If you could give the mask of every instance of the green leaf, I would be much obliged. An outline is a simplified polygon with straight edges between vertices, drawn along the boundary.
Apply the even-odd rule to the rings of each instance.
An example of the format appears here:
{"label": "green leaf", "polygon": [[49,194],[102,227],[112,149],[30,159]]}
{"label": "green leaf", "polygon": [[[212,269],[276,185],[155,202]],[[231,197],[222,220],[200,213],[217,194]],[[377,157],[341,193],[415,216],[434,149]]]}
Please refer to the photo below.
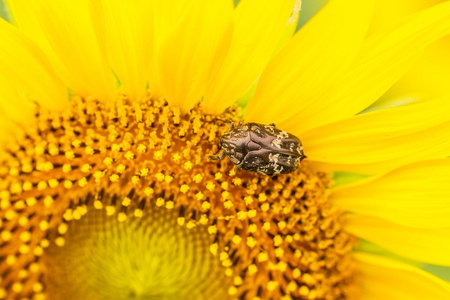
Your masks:
{"label": "green leaf", "polygon": [[11,21],[8,9],[6,5],[4,0],[0,0],[0,18],[1,18],[9,22],[11,22]]}

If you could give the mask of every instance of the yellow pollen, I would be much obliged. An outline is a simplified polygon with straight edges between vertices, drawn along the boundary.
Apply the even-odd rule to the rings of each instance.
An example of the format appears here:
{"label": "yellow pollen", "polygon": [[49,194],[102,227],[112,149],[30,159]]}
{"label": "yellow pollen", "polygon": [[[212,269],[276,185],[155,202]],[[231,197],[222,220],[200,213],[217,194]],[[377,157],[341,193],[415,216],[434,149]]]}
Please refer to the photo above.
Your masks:
{"label": "yellow pollen", "polygon": [[154,190],[150,187],[146,187],[148,188],[145,188],[144,192],[146,196],[151,196],[154,192]]}
{"label": "yellow pollen", "polygon": [[36,198],[34,197],[30,197],[26,199],[26,202],[29,207],[34,206],[37,202]]}
{"label": "yellow pollen", "polygon": [[37,245],[34,249],[34,255],[39,256],[41,256],[42,255],[44,250],[43,249],[42,247],[38,246]]}
{"label": "yellow pollen", "polygon": [[85,148],[85,152],[87,155],[91,155],[94,154],[94,149],[92,147],[88,146]]}
{"label": "yellow pollen", "polygon": [[118,182],[120,177],[118,176],[120,175],[114,174],[110,176],[110,181],[113,182]]}
{"label": "yellow pollen", "polygon": [[225,181],[221,183],[221,188],[224,190],[228,190],[228,183],[229,182]]}
{"label": "yellow pollen", "polygon": [[37,282],[33,284],[33,291],[39,293],[37,292],[41,292],[43,289],[43,285],[39,282]]}
{"label": "yellow pollen", "polygon": [[124,213],[122,212],[118,214],[118,220],[119,222],[123,222],[127,219],[127,215]]}
{"label": "yellow pollen", "polygon": [[110,216],[114,215],[115,211],[116,213],[116,208],[113,206],[107,206],[106,208],[106,212],[108,216]]}
{"label": "yellow pollen", "polygon": [[209,181],[208,183],[207,181],[206,187],[210,192],[214,191],[215,187],[215,184],[213,182]]}
{"label": "yellow pollen", "polygon": [[204,194],[202,192],[198,192],[195,196],[198,201],[202,200],[204,198]]}
{"label": "yellow pollen", "polygon": [[23,254],[27,254],[30,250],[30,247],[28,245],[24,244],[23,244],[19,246],[19,253]]}
{"label": "yellow pollen", "polygon": [[243,220],[247,218],[248,214],[248,213],[244,211],[241,211],[237,213],[237,217],[239,220]]}
{"label": "yellow pollen", "polygon": [[255,264],[251,264],[248,268],[248,271],[250,275],[253,275],[257,273],[258,269],[256,265]]}
{"label": "yellow pollen", "polygon": [[86,178],[82,178],[78,181],[78,185],[81,187],[85,187],[87,184],[88,183]]}
{"label": "yellow pollen", "polygon": [[29,222],[28,218],[25,216],[21,216],[23,217],[20,217],[18,221],[19,225],[24,226]]}
{"label": "yellow pollen", "polygon": [[215,244],[211,244],[210,247],[210,251],[213,255],[217,255],[218,253],[218,246],[219,248],[218,244],[214,243]]}
{"label": "yellow pollen", "polygon": [[5,213],[5,218],[10,221],[15,220],[17,218],[18,214],[16,211],[12,210],[7,210]]}
{"label": "yellow pollen", "polygon": [[164,174],[160,173],[157,173],[155,176],[158,181],[163,181],[165,178]]}
{"label": "yellow pollen", "polygon": [[70,173],[68,172],[72,171],[72,166],[69,164],[64,164],[62,168],[62,171],[65,173]]}
{"label": "yellow pollen", "polygon": [[31,238],[31,233],[29,231],[25,231],[20,234],[20,239],[24,242],[28,242]]}
{"label": "yellow pollen", "polygon": [[269,258],[267,253],[265,252],[263,252],[258,255],[258,260],[259,262],[263,262],[268,261],[268,257]]}
{"label": "yellow pollen", "polygon": [[164,205],[165,201],[163,198],[159,198],[156,200],[156,204],[159,208],[160,207]]}
{"label": "yellow pollen", "polygon": [[[236,166],[227,158],[211,161],[208,156],[217,154],[220,137],[229,130],[228,120],[238,123],[239,110],[233,107],[220,115],[203,114],[201,106],[196,106],[187,113],[182,113],[179,108],[172,107],[163,99],[154,99],[146,95],[132,101],[120,94],[116,99],[103,103],[91,97],[84,99],[77,96],[71,100],[72,108],[62,112],[49,112],[42,108],[36,113],[35,126],[29,126],[10,144],[0,164],[4,177],[0,183],[5,188],[0,191],[0,236],[4,260],[0,264],[0,278],[7,283],[0,292],[12,299],[40,299],[52,292],[47,286],[51,284],[44,272],[52,272],[52,267],[45,262],[54,258],[49,253],[58,253],[79,247],[70,242],[77,230],[104,230],[98,222],[82,223],[93,214],[103,216],[118,228],[127,228],[134,223],[132,233],[143,231],[140,224],[159,217],[148,211],[164,211],[172,216],[173,225],[187,234],[189,241],[188,245],[206,245],[215,261],[204,261],[209,265],[215,262],[229,282],[219,285],[233,299],[345,299],[349,297],[354,274],[349,255],[356,240],[342,230],[340,212],[327,203],[328,189],[331,183],[329,176],[309,169],[307,160],[294,174],[269,177],[246,171],[237,172]],[[133,283],[133,290],[136,294],[147,292],[138,281]],[[190,257],[181,253],[178,258],[182,262]],[[83,264],[87,258],[70,257]],[[111,278],[111,282],[120,282],[125,286],[125,281]],[[172,232],[166,228],[160,228],[161,232]],[[203,232],[202,240],[195,232]],[[87,224],[85,229],[77,224]]]}
{"label": "yellow pollen", "polygon": [[192,220],[190,221],[186,224],[186,228],[191,229],[195,227],[196,227],[196,223]]}
{"label": "yellow pollen", "polygon": [[64,246],[65,242],[65,239],[62,237],[57,237],[55,240],[55,244],[60,247]]}
{"label": "yellow pollen", "polygon": [[22,291],[23,287],[23,285],[19,282],[15,282],[12,286],[12,291],[16,293],[20,293]]}
{"label": "yellow pollen", "polygon": [[181,217],[177,218],[177,223],[181,226],[183,226],[185,222],[185,218],[184,217]]}
{"label": "yellow pollen", "polygon": [[49,228],[49,224],[48,221],[44,220],[40,222],[39,225],[41,231],[45,231]]}
{"label": "yellow pollen", "polygon": [[141,154],[146,152],[147,147],[145,145],[141,144],[137,147],[137,151]]}
{"label": "yellow pollen", "polygon": [[66,233],[68,229],[68,225],[65,223],[61,223],[58,227],[58,233],[60,234],[64,234]]}
{"label": "yellow pollen", "polygon": [[12,235],[10,231],[6,230],[2,231],[0,234],[0,238],[4,241],[9,241],[11,239]]}
{"label": "yellow pollen", "polygon": [[196,183],[200,183],[202,181],[203,177],[201,174],[197,174],[193,177],[193,181]]}
{"label": "yellow pollen", "polygon": [[224,191],[223,193],[222,191],[222,199],[224,200],[228,199],[228,198],[230,194],[228,191]]}
{"label": "yellow pollen", "polygon": [[253,237],[249,236],[251,237],[247,237],[247,244],[249,248],[254,248],[257,244],[257,242]]}
{"label": "yellow pollen", "polygon": [[263,202],[267,200],[267,196],[264,194],[259,194],[258,198],[259,202]]}
{"label": "yellow pollen", "polygon": [[103,203],[101,201],[97,200],[95,200],[93,205],[95,209],[102,209],[103,207]]}
{"label": "yellow pollen", "polygon": [[122,206],[128,207],[131,203],[131,199],[127,197],[125,197],[122,201]]}
{"label": "yellow pollen", "polygon": [[46,208],[47,206],[47,208],[51,206],[52,205],[54,201],[52,197],[53,196],[46,196],[44,200],[44,204]]}
{"label": "yellow pollen", "polygon": [[59,184],[58,180],[54,179],[50,179],[48,182],[48,186],[52,188],[56,188]]}
{"label": "yellow pollen", "polygon": [[270,205],[269,203],[265,203],[260,206],[262,211],[265,212],[267,212],[269,210],[270,206]]}
{"label": "yellow pollen", "polygon": [[269,281],[267,285],[267,289],[270,291],[274,291],[275,289],[278,285],[279,284],[275,281]]}
{"label": "yellow pollen", "polygon": [[297,268],[296,267],[293,271],[293,278],[297,279],[298,278],[301,276],[301,271]]}
{"label": "yellow pollen", "polygon": [[70,160],[75,158],[75,153],[72,151],[68,151],[65,153],[65,157],[68,159],[70,159]]}
{"label": "yellow pollen", "polygon": [[26,206],[25,202],[22,200],[17,201],[14,205],[14,206],[17,210],[21,210],[25,208]]}
{"label": "yellow pollen", "polygon": [[[257,211],[253,209],[251,210],[249,210],[247,215],[248,215],[249,218],[253,218],[257,216]],[[254,225],[253,223],[252,225]]]}
{"label": "yellow pollen", "polygon": [[242,240],[242,238],[240,236],[236,235],[234,236],[233,236],[232,240],[234,244],[239,244]]}
{"label": "yellow pollen", "polygon": [[30,191],[33,187],[31,182],[25,182],[23,185],[22,189],[24,190],[22,191]]}
{"label": "yellow pollen", "polygon": [[184,164],[184,168],[186,171],[190,171],[192,169],[193,165],[190,161],[188,161]]}
{"label": "yellow pollen", "polygon": [[172,182],[174,178],[172,176],[168,175],[164,177],[165,182],[169,184],[170,183]]}
{"label": "yellow pollen", "polygon": [[116,169],[116,170],[118,173],[122,173],[126,170],[126,166],[122,165],[124,164],[119,164]]}
{"label": "yellow pollen", "polygon": [[23,269],[19,271],[18,276],[19,278],[23,279],[27,277],[28,277],[28,272],[25,270]]}
{"label": "yellow pollen", "polygon": [[180,187],[180,192],[185,193],[187,193],[189,190],[190,189],[188,185],[184,184]]}
{"label": "yellow pollen", "polygon": [[16,256],[14,255],[8,255],[6,258],[6,264],[10,266],[12,266],[17,260]]}
{"label": "yellow pollen", "polygon": [[81,171],[85,173],[87,173],[91,171],[92,170],[92,166],[89,164],[85,164],[81,167]]}
{"label": "yellow pollen", "polygon": [[143,211],[140,209],[136,209],[134,212],[134,216],[138,218],[141,218],[143,215]]}
{"label": "yellow pollen", "polygon": [[206,202],[203,202],[201,206],[203,210],[207,211],[208,210],[211,208],[211,204],[209,202],[205,201]]}
{"label": "yellow pollen", "polygon": [[237,294],[238,290],[236,287],[232,286],[231,288],[230,286],[228,293],[229,291],[229,295],[233,296]]}
{"label": "yellow pollen", "polygon": [[64,182],[64,186],[66,189],[70,189],[73,185],[73,183],[71,181],[67,180],[65,181]]}
{"label": "yellow pollen", "polygon": [[233,207],[233,203],[230,201],[225,201],[224,203],[224,207],[227,209],[231,209]]}

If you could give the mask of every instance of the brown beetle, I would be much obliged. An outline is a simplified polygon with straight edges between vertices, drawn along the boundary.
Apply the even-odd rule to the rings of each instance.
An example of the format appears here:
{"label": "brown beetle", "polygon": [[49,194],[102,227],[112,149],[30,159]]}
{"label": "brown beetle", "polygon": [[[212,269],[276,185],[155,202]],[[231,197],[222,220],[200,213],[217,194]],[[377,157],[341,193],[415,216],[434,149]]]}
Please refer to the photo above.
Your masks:
{"label": "brown beetle", "polygon": [[230,131],[222,135],[219,145],[224,151],[218,156],[210,156],[211,159],[216,160],[222,159],[226,156],[240,169],[256,172],[260,174],[272,176],[278,174],[285,174],[294,172],[299,166],[301,161],[306,157],[303,152],[301,141],[296,136],[276,128],[275,124],[266,125],[255,123],[250,123],[242,124],[242,120],[237,127],[234,127],[234,123],[230,123]]}

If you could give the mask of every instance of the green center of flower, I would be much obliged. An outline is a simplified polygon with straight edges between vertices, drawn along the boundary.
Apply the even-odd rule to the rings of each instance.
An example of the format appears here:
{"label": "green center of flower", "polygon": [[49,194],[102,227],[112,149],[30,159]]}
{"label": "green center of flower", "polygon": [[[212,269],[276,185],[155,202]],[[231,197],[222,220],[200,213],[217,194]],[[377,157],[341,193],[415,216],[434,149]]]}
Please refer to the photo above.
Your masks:
{"label": "green center of flower", "polygon": [[132,103],[125,96],[109,103],[100,103],[91,99],[73,98],[72,109],[62,113],[38,113],[35,127],[31,126],[18,133],[17,140],[4,151],[0,170],[1,229],[2,242],[0,268],[3,287],[0,292],[13,298],[58,299],[335,299],[347,297],[354,277],[350,255],[355,239],[342,230],[341,214],[327,202],[328,188],[331,182],[327,174],[319,173],[308,168],[307,161],[294,173],[271,177],[245,171],[239,172],[228,158],[213,162],[209,157],[217,153],[220,137],[229,130],[228,121],[238,122],[238,112],[233,108],[218,116],[203,114],[200,107],[195,107],[187,114],[181,114],[179,109],[170,107],[164,100],[155,100],[148,96]]}
{"label": "green center of flower", "polygon": [[145,211],[145,218],[132,218],[126,222],[121,222],[102,211],[91,210],[82,218],[69,226],[64,247],[53,245],[48,248],[44,256],[44,263],[48,269],[47,288],[50,299],[224,299],[228,293],[222,286],[230,286],[230,279],[225,276],[223,268],[220,263],[209,251],[209,246],[212,241],[205,227],[189,229],[178,225],[176,212],[161,208],[150,208]]}

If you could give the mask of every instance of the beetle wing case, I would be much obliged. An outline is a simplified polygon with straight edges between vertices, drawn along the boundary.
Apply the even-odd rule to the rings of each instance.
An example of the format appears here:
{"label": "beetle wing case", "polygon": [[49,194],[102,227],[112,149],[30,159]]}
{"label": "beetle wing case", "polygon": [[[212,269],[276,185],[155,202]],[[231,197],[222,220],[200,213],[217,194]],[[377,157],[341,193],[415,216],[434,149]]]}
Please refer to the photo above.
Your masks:
{"label": "beetle wing case", "polygon": [[222,136],[221,141],[221,145],[226,156],[236,165],[244,170],[251,171],[266,175],[285,174],[295,171],[299,166],[301,161],[304,157],[302,150],[302,145],[299,139],[293,135],[278,129],[273,125],[264,125],[256,123],[247,123],[234,128]]}

